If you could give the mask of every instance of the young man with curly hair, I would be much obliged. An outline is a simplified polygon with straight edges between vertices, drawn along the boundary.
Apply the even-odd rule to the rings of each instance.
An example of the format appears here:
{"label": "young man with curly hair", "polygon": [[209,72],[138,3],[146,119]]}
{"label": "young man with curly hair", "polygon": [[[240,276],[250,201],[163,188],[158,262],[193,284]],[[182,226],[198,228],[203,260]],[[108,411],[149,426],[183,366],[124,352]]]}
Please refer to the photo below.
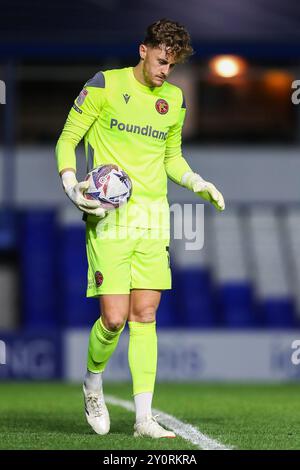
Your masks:
{"label": "young man with curly hair", "polygon": [[[70,112],[56,148],[58,167],[65,191],[74,204],[85,213],[86,227],[86,242],[88,262],[87,297],[99,297],[101,316],[95,323],[90,333],[86,374],[83,387],[87,421],[98,434],[107,434],[110,428],[109,414],[105,404],[102,386],[102,374],[117,345],[126,321],[129,327],[129,341],[128,358],[133,384],[133,393],[136,411],[135,436],[148,436],[154,438],[175,437],[174,433],[163,428],[152,415],[151,407],[156,375],[157,355],[156,312],[160,303],[161,291],[171,288],[171,275],[169,263],[169,209],[167,199],[167,177],[191,190],[210,202],[220,211],[225,207],[222,195],[214,186],[193,172],[181,153],[181,134],[186,110],[182,90],[166,81],[175,66],[185,61],[193,52],[189,35],[185,28],[176,22],[162,19],[149,26],[144,40],[139,47],[140,60],[136,66],[99,72],[86,83]],[[125,170],[132,180],[133,188],[132,195],[126,207],[107,214],[98,202],[85,199],[84,192],[88,186],[88,182],[78,182],[76,178],[76,163],[75,148],[83,137],[85,141],[88,170],[102,164],[115,163]]]}

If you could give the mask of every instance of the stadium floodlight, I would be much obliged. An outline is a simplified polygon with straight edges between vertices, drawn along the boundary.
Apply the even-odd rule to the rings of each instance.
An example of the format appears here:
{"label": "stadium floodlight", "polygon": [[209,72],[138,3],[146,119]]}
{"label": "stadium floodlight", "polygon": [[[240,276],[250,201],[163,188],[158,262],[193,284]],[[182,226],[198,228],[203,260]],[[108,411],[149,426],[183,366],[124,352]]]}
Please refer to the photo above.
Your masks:
{"label": "stadium floodlight", "polygon": [[245,60],[240,57],[231,55],[220,55],[222,56],[217,56],[212,59],[209,64],[210,68],[213,72],[215,74],[221,77],[228,78],[236,77],[242,73],[246,69],[246,64]]}

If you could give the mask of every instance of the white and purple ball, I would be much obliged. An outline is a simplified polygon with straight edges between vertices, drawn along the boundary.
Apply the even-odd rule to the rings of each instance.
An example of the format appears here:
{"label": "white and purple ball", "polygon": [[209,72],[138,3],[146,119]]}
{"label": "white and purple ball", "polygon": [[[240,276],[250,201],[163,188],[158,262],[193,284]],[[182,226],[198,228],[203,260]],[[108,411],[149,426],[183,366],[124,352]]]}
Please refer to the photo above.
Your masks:
{"label": "white and purple ball", "polygon": [[132,192],[132,183],[130,178],[125,171],[115,164],[104,164],[95,168],[88,173],[85,179],[89,181],[90,185],[88,189],[84,194],[87,199],[95,199],[100,201],[102,207],[107,210],[113,210],[128,202]]}

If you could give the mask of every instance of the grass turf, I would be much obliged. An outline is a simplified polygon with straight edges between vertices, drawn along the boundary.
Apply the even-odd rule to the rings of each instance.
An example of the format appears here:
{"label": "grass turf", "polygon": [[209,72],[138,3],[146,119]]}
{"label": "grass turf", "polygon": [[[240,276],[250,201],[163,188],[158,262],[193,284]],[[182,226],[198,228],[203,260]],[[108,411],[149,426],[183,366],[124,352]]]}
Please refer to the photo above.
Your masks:
{"label": "grass turf", "polygon": [[[202,384],[157,384],[153,406],[197,427],[201,432],[229,446],[239,449],[300,449],[300,411],[299,398],[300,384],[274,385]],[[196,447],[181,438],[154,440],[147,438],[133,438],[134,414],[116,406],[108,405],[111,417],[111,432],[105,436],[97,436],[87,424],[84,416],[81,386],[59,383],[2,383],[0,389],[0,449],[99,449],[114,450],[118,449],[173,450],[195,449]],[[131,401],[131,386],[127,384],[105,384],[105,393]]]}

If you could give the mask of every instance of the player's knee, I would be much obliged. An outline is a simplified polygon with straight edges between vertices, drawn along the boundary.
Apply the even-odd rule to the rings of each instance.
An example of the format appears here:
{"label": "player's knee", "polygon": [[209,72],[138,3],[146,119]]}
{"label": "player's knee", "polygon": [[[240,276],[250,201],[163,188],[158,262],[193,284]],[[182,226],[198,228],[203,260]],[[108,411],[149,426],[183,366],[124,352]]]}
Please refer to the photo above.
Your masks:
{"label": "player's knee", "polygon": [[155,307],[151,306],[150,306],[139,309],[133,312],[135,320],[135,321],[144,322],[146,323],[155,321],[156,314],[156,310]]}
{"label": "player's knee", "polygon": [[102,320],[105,327],[110,331],[116,331],[120,330],[123,326],[126,320],[124,317],[110,317],[104,316]]}

